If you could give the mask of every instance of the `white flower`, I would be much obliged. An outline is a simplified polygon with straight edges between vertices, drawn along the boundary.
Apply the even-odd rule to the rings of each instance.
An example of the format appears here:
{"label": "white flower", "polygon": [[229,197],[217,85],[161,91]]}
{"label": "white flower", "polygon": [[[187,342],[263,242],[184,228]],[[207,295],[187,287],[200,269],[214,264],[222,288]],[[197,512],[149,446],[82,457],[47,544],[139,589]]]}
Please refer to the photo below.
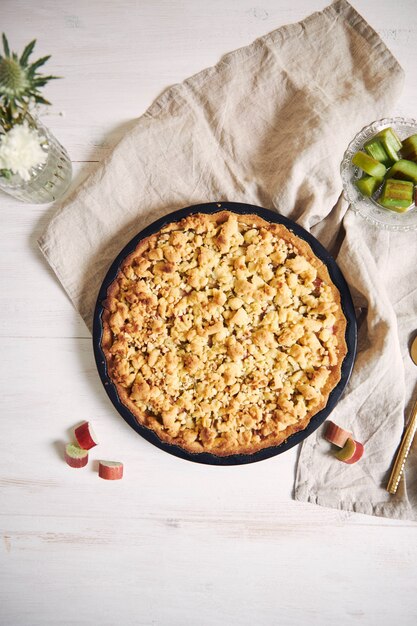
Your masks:
{"label": "white flower", "polygon": [[30,171],[33,167],[45,164],[47,157],[47,153],[42,149],[37,131],[29,127],[27,123],[15,126],[5,134],[0,136],[0,169],[7,169],[18,175],[25,181],[30,180]]}

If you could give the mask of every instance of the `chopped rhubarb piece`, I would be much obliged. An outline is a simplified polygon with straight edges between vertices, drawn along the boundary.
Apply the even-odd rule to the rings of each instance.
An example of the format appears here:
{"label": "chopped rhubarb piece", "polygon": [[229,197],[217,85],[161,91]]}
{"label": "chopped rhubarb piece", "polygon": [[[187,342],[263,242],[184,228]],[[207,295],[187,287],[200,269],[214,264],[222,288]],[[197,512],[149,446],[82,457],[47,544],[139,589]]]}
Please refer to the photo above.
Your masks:
{"label": "chopped rhubarb piece", "polygon": [[398,161],[400,157],[399,158],[398,152],[402,147],[402,143],[398,136],[393,129],[390,127],[384,129],[378,133],[374,138],[374,140],[379,140],[384,148],[389,158],[393,162]]}
{"label": "chopped rhubarb piece", "polygon": [[389,172],[389,177],[414,182],[412,183],[417,184],[417,163],[404,159],[402,159],[393,164]]}
{"label": "chopped rhubarb piece", "polygon": [[390,127],[388,127],[383,129],[376,134],[374,138],[380,140],[383,144],[388,143],[396,150],[400,150],[402,146],[402,142],[396,132]]}
{"label": "chopped rhubarb piece", "polygon": [[373,138],[364,145],[365,150],[371,157],[387,166],[390,165],[391,161],[386,152],[382,144],[379,140]]}
{"label": "chopped rhubarb piece", "polygon": [[314,297],[318,297],[320,294],[321,290],[321,286],[323,282],[323,280],[319,278],[316,278],[313,282],[314,288],[311,293]]}
{"label": "chopped rhubarb piece", "polygon": [[84,422],[74,430],[75,437],[80,447],[86,450],[88,450],[92,448],[98,444],[97,438],[93,430],[90,422]]}
{"label": "chopped rhubarb piece", "polygon": [[118,462],[106,461],[99,461],[99,477],[108,480],[117,480],[123,478],[123,463]]}
{"label": "chopped rhubarb piece", "polygon": [[352,437],[352,433],[349,432],[340,427],[333,422],[329,420],[326,424],[327,424],[326,429],[324,435],[325,439],[337,446],[341,448],[346,444],[347,439]]}
{"label": "chopped rhubarb piece", "polygon": [[352,464],[358,461],[362,457],[364,450],[364,446],[360,442],[356,441],[351,438],[348,438],[343,448],[336,453],[335,457],[341,461],[348,464]]}
{"label": "chopped rhubarb piece", "polygon": [[404,140],[401,152],[403,158],[413,161],[417,161],[417,133]]}
{"label": "chopped rhubarb piece", "polygon": [[379,177],[383,177],[386,173],[386,169],[385,165],[384,165],[367,154],[363,152],[357,152],[352,158],[352,163],[361,169],[367,174],[371,176]]}
{"label": "chopped rhubarb piece", "polygon": [[404,212],[410,207],[413,202],[413,183],[409,181],[399,180],[390,178],[385,181],[381,195],[377,202],[384,207],[399,212]]}
{"label": "chopped rhubarb piece", "polygon": [[88,451],[80,447],[76,444],[70,443],[66,445],[65,452],[65,460],[67,464],[71,467],[76,468],[80,468],[86,466],[88,461]]}
{"label": "chopped rhubarb piece", "polygon": [[383,177],[379,177],[371,176],[364,175],[361,179],[357,180],[355,184],[359,190],[364,196],[369,197],[373,195],[377,189],[381,184],[383,180]]}

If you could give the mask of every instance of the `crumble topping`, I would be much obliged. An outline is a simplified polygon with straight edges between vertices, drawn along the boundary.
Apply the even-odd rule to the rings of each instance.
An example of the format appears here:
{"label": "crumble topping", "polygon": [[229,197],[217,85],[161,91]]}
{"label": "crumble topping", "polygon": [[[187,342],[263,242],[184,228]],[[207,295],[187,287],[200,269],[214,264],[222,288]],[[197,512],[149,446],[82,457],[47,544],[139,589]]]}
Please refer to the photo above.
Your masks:
{"label": "crumble topping", "polygon": [[107,352],[110,375],[138,419],[167,439],[190,450],[229,454],[274,445],[292,433],[305,427],[313,415],[325,405],[328,395],[340,378],[340,364],[346,353],[344,338],[345,319],[341,310],[339,296],[324,266],[307,245],[282,226],[259,220],[253,224],[228,211],[219,223],[213,216],[195,215],[166,227],[140,245],[123,266],[107,300],[110,339]]}

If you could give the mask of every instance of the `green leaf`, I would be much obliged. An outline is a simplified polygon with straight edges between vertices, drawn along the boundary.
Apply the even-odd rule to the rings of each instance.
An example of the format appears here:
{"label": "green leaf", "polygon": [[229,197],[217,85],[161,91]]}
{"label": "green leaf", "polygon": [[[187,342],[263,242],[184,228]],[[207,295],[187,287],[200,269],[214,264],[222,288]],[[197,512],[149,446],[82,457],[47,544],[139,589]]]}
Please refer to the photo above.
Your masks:
{"label": "green leaf", "polygon": [[26,66],[27,64],[28,59],[34,48],[36,43],[36,39],[35,39],[29,43],[25,48],[20,58],[20,63],[22,66]]}
{"label": "green leaf", "polygon": [[47,55],[47,56],[41,58],[37,61],[29,66],[29,70],[32,76],[35,71],[38,68],[48,61],[50,59],[51,55]]}
{"label": "green leaf", "polygon": [[50,105],[52,104],[47,100],[41,96],[33,92],[33,96],[36,102],[41,104]]}
{"label": "green leaf", "polygon": [[31,84],[33,89],[34,88],[36,90],[41,87],[46,86],[44,85],[48,82],[41,77],[38,78],[31,81],[33,82]]}
{"label": "green leaf", "polygon": [[48,75],[46,76],[42,75],[42,79],[46,80],[47,81],[57,79],[61,79],[64,78],[60,76]]}
{"label": "green leaf", "polygon": [[56,79],[60,79],[62,77],[54,76],[39,76],[32,81],[32,85],[36,86],[37,87],[42,87],[50,80]]}
{"label": "green leaf", "polygon": [[3,32],[2,36],[4,52],[6,57],[10,57],[10,51],[8,41],[5,34]]}

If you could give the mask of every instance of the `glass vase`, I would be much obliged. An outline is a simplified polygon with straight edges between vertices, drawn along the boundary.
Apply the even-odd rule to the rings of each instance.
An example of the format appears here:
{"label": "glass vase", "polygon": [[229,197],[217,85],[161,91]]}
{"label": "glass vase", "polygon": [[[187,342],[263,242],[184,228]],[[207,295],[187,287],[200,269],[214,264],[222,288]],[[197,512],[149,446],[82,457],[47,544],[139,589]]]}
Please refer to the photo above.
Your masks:
{"label": "glass vase", "polygon": [[36,119],[31,119],[31,127],[37,130],[42,148],[47,154],[47,158],[44,164],[33,167],[30,172],[30,180],[24,181],[19,174],[13,174],[8,180],[0,175],[0,189],[19,200],[30,203],[39,204],[53,202],[63,195],[70,185],[72,177],[72,166],[68,154],[49,129]]}

